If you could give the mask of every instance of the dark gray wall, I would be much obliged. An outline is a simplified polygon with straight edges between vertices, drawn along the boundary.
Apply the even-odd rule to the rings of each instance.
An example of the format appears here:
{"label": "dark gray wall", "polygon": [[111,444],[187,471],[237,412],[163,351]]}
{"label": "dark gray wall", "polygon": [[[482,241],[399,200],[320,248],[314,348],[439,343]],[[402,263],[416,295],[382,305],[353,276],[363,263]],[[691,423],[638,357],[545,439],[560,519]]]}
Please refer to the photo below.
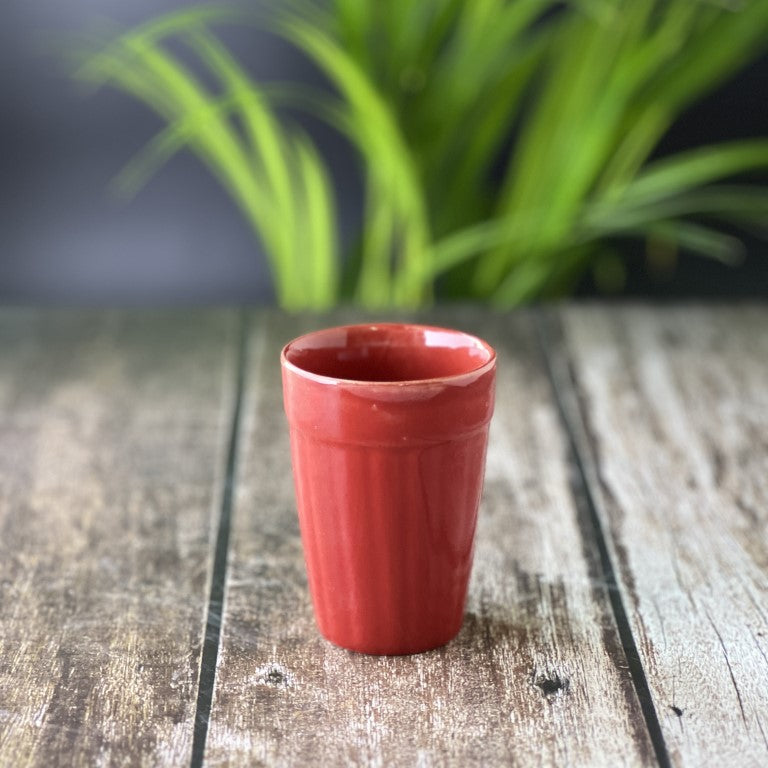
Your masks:
{"label": "dark gray wall", "polygon": [[[0,302],[137,303],[265,301],[271,297],[268,275],[258,243],[227,197],[194,158],[181,154],[159,173],[132,203],[124,204],[111,197],[106,186],[128,158],[161,127],[159,120],[141,105],[110,89],[89,96],[69,79],[57,49],[74,33],[96,28],[107,19],[128,26],[188,3],[164,0],[5,0],[0,19]],[[669,135],[663,150],[739,135],[768,135],[768,60],[762,61],[706,103],[699,106]],[[684,260],[675,283],[658,283],[648,278],[639,256],[632,257],[629,290],[636,293],[768,293],[768,268],[755,244],[745,269],[738,272],[696,260]],[[227,39],[248,69],[264,79],[317,79],[306,62],[280,42],[249,29],[229,31]],[[353,159],[341,141],[314,125],[338,183],[345,231],[352,232],[358,213],[359,198]],[[593,290],[586,279],[581,292]]]}
{"label": "dark gray wall", "polygon": [[[0,302],[56,301],[97,303],[216,302],[267,300],[271,295],[268,275],[259,245],[225,193],[194,158],[183,153],[174,159],[130,203],[119,202],[108,190],[108,184],[127,159],[162,126],[150,111],[123,94],[107,89],[91,94],[70,79],[59,50],[74,33],[103,28],[107,19],[128,26],[186,4],[171,0],[4,0],[0,28]],[[243,63],[264,79],[313,78],[310,66],[278,40],[250,30],[229,30],[227,39]],[[321,139],[337,171],[349,165],[343,145],[325,132]]]}

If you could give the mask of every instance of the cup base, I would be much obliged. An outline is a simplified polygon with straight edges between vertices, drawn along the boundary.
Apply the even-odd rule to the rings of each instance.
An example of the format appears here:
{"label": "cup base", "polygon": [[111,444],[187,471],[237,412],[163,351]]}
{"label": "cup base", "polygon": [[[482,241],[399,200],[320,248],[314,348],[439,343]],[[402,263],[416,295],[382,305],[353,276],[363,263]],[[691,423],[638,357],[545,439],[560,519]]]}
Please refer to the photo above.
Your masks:
{"label": "cup base", "polygon": [[463,621],[454,630],[437,637],[415,641],[413,639],[400,642],[377,643],[376,641],[356,642],[340,637],[334,637],[323,631],[319,630],[322,637],[333,645],[343,650],[364,655],[379,656],[399,656],[414,655],[431,651],[445,646],[453,640],[458,635],[462,625]]}

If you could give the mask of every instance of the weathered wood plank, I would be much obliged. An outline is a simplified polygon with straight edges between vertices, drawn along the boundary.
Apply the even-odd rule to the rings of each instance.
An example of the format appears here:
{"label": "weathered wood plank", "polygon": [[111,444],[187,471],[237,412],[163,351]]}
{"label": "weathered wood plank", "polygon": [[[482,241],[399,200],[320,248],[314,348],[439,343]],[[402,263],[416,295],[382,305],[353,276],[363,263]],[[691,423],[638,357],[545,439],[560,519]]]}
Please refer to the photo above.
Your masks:
{"label": "weathered wood plank", "polygon": [[580,444],[625,601],[671,760],[677,766],[768,765],[768,307],[735,308],[567,308],[561,313],[567,357],[555,361],[563,393],[575,383],[581,413],[574,399],[566,401]]}
{"label": "weathered wood plank", "polygon": [[353,654],[331,646],[318,636],[311,615],[295,512],[286,427],[281,405],[279,351],[285,341],[313,324],[272,317],[252,339],[229,568],[218,670],[206,752],[207,765],[253,766],[352,765],[570,765],[610,766],[655,764],[653,752],[626,665],[580,499],[574,495],[566,446],[529,317],[517,314],[510,323],[494,320],[479,328],[466,316],[444,316],[437,320],[481,333],[499,348],[498,406],[491,437],[486,483],[467,618],[459,638],[446,648],[418,656],[379,658]]}
{"label": "weathered wood plank", "polygon": [[235,317],[230,313],[90,313],[5,311],[0,314],[0,766],[182,765],[189,762],[211,557],[211,536],[219,509],[221,475],[233,386]]}

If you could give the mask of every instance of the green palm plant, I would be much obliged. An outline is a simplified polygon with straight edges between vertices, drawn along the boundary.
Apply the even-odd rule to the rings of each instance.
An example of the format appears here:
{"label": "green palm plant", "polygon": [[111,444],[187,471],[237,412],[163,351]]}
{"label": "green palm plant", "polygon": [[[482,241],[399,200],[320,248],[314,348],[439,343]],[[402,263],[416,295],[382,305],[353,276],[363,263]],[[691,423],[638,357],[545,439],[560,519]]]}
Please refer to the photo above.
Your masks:
{"label": "green palm plant", "polygon": [[[144,24],[88,55],[77,72],[82,79],[116,86],[153,107],[168,124],[118,176],[118,188],[131,194],[174,153],[185,147],[196,153],[226,187],[263,244],[270,261],[277,298],[285,308],[324,308],[344,298],[368,307],[417,306],[432,301],[437,287],[445,296],[482,298],[502,307],[566,292],[586,269],[616,256],[611,244],[618,238],[646,238],[731,263],[738,257],[740,241],[714,226],[717,222],[763,228],[768,214],[768,188],[722,181],[768,167],[768,139],[709,146],[649,163],[654,148],[683,110],[767,48],[768,2],[745,0],[737,8],[695,0],[583,0],[566,4],[543,0],[389,0],[336,0],[328,5],[296,4],[264,16],[224,6],[187,9]],[[339,252],[332,188],[323,161],[309,137],[279,114],[286,104],[311,110],[346,135],[361,159],[366,204],[359,242],[346,256]],[[333,92],[309,91],[294,84],[258,84],[239,66],[212,30],[217,24],[245,22],[259,24],[284,37],[314,61],[334,86]],[[183,41],[217,80],[218,89],[207,88],[166,44],[171,38]]]}

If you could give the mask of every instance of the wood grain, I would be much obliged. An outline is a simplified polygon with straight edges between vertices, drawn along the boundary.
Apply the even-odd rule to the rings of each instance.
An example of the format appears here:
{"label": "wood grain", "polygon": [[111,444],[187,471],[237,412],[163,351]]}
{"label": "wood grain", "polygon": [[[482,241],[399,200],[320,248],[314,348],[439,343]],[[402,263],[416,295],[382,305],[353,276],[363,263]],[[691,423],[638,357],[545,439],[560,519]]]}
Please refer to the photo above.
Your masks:
{"label": "wood grain", "polygon": [[189,763],[211,557],[211,533],[218,513],[224,450],[231,411],[235,317],[229,313],[90,313],[3,311],[0,315],[0,766],[184,765]]}
{"label": "wood grain", "polygon": [[308,597],[294,502],[286,427],[282,413],[278,356],[282,343],[313,325],[312,321],[260,318],[251,343],[221,645],[206,753],[207,765],[255,766],[352,765],[612,766],[656,764],[613,619],[597,556],[542,362],[537,356],[531,319],[523,314],[477,326],[468,315],[443,315],[437,321],[478,331],[499,348],[498,406],[491,434],[486,483],[467,618],[459,638],[443,649],[412,657],[370,657],[339,650],[317,636]]}
{"label": "wood grain", "polygon": [[768,766],[768,307],[723,308],[567,308],[561,314],[566,354],[556,358],[556,375],[563,393],[575,385],[579,400],[566,399],[611,552],[621,583],[621,590],[672,763],[679,766]]}

